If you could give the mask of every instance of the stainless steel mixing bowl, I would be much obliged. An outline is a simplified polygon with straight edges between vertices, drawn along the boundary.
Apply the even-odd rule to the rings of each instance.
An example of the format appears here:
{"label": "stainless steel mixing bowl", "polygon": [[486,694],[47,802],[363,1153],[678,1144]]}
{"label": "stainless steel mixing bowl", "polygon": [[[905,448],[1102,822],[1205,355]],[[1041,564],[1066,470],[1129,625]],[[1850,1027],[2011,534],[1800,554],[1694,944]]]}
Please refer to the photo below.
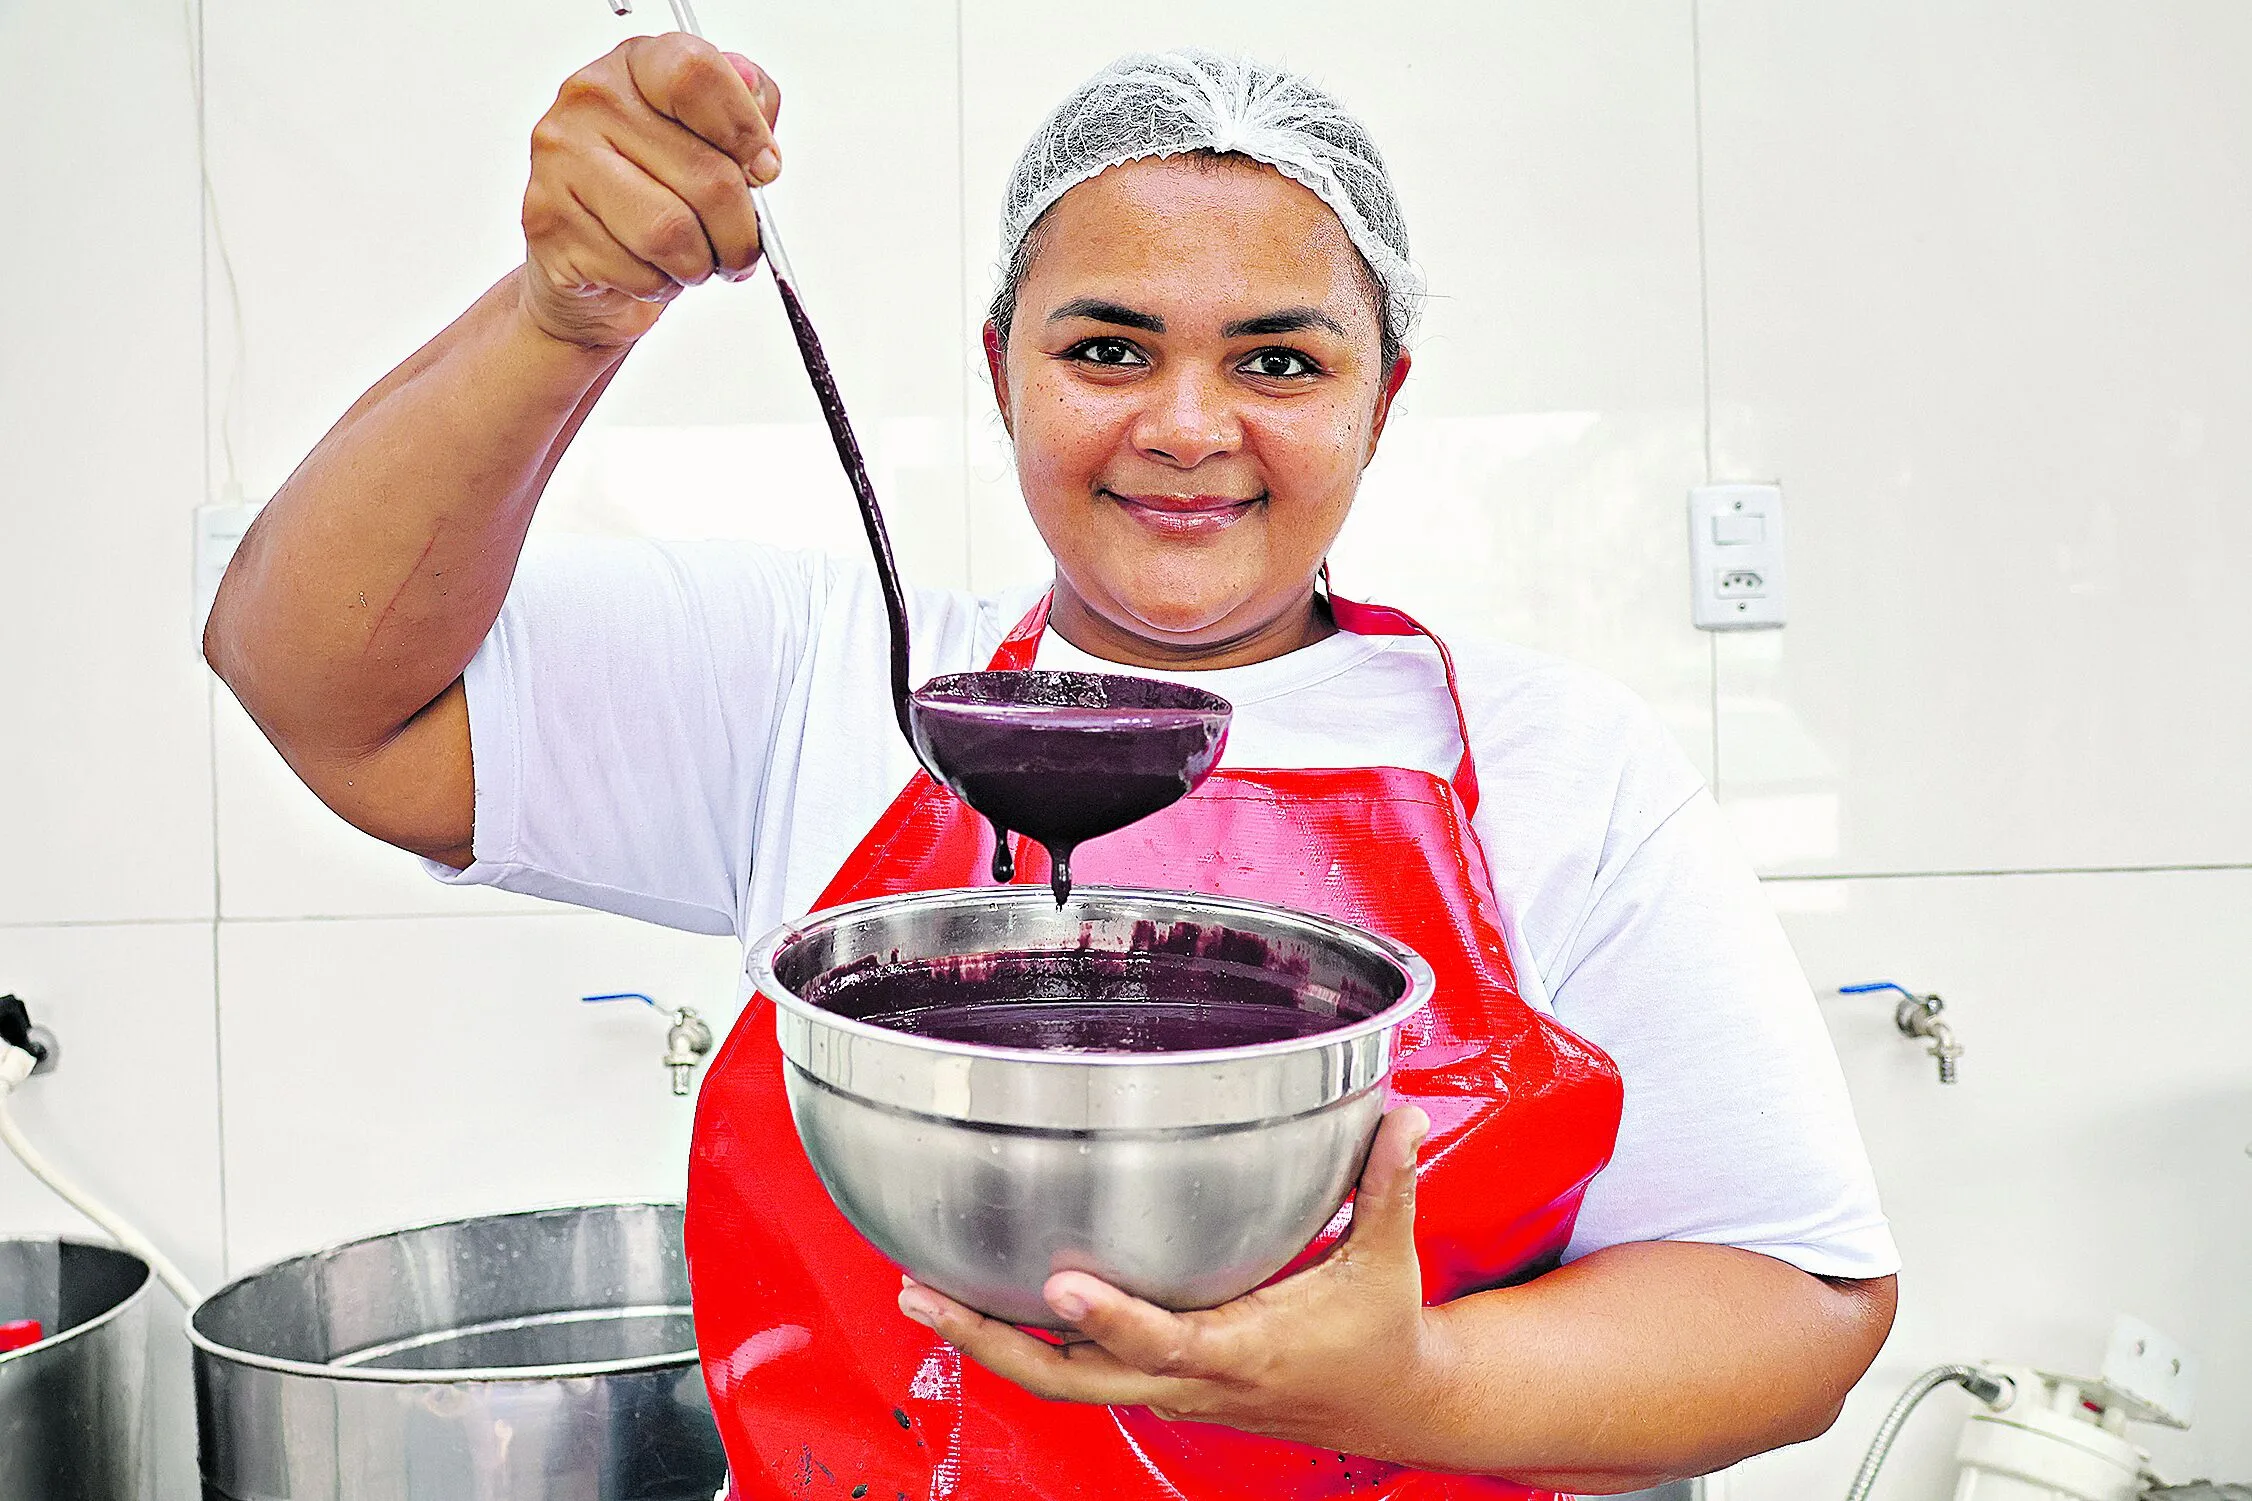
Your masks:
{"label": "stainless steel mixing bowl", "polygon": [[[1056,1270],[1079,1269],[1175,1310],[1214,1306],[1254,1288],[1287,1264],[1332,1217],[1355,1181],[1380,1118],[1397,1029],[1431,997],[1431,968],[1407,947],[1348,925],[1247,900],[1117,888],[1081,888],[1060,911],[1045,888],[996,887],[889,896],[829,910],[769,934],[748,960],[753,983],[775,1003],[788,1098],[806,1153],[841,1212],[875,1246],[921,1281],[983,1312],[1023,1324],[1054,1327],[1040,1289]],[[932,1039],[830,1013],[806,998],[818,978],[852,963],[1074,949],[1230,952],[1255,971],[1289,978],[1299,1006],[1338,1020],[1310,1036],[1223,1050],[1157,1053],[1037,1052]]]}

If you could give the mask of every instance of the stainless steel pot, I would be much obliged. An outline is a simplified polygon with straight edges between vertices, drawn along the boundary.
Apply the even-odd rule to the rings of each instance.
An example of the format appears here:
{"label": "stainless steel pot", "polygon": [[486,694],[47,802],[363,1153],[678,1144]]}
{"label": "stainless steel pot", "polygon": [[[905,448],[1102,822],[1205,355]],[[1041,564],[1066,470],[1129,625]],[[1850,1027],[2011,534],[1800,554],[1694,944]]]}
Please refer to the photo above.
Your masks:
{"label": "stainless steel pot", "polygon": [[[1404,945],[1341,923],[1252,901],[1120,888],[1080,888],[1061,910],[1043,887],[950,890],[879,898],[826,911],[768,936],[749,956],[752,982],[775,1003],[787,1094],[807,1155],[841,1211],[878,1248],[920,1280],[976,1308],[1021,1324],[1053,1325],[1040,1288],[1056,1270],[1082,1269],[1170,1308],[1209,1307],[1247,1291],[1283,1268],[1331,1218],[1356,1179],[1380,1116],[1396,1032],[1433,992],[1431,968]],[[854,963],[1088,948],[1126,952],[1161,947],[1227,955],[1253,973],[1289,978],[1299,1006],[1336,1023],[1307,1037],[1221,1050],[1154,1053],[1045,1052],[936,1040],[827,1012],[806,994],[820,976]]]}
{"label": "stainless steel pot", "polygon": [[725,1475],[724,1461],[695,1354],[678,1205],[618,1204],[513,1213],[400,1230],[283,1261],[238,1280],[200,1303],[188,1320],[195,1358],[201,1467],[208,1501],[709,1501]]}
{"label": "stainless steel pot", "polygon": [[0,1356],[0,1496],[10,1501],[139,1501],[150,1482],[150,1408],[145,1398],[152,1277],[141,1259],[111,1247],[57,1239],[0,1239],[0,1319],[36,1319],[46,1327],[44,1340]]}

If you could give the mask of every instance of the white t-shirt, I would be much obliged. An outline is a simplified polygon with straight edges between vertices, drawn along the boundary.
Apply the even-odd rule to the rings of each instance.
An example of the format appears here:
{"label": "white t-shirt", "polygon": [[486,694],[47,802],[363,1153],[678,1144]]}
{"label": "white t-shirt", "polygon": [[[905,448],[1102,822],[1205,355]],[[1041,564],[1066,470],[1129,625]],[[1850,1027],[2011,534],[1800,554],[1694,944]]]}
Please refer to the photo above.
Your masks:
{"label": "white t-shirt", "polygon": [[[1645,705],[1593,671],[1515,646],[1452,640],[1482,789],[1474,825],[1487,853],[1523,998],[1608,1052],[1624,1076],[1624,1114],[1613,1160],[1589,1188],[1566,1259],[1617,1243],[1663,1239],[1724,1243],[1763,1252],[1818,1275],[1873,1278],[1899,1266],[1832,1047],[1787,940],[1700,778]],[[554,540],[531,545],[498,622],[466,672],[476,785],[474,865],[440,875],[748,941],[803,913],[916,768],[887,700],[887,633],[874,574],[863,564],[745,544]],[[1247,767],[1394,765],[1451,775],[1461,746],[1437,654],[1426,640],[1341,634],[1271,661],[1186,676],[1235,705],[1224,764]],[[921,590],[911,600],[913,679],[981,667],[1041,591],[1038,585],[996,596]],[[1041,667],[1104,668],[1049,630],[1038,652]]]}

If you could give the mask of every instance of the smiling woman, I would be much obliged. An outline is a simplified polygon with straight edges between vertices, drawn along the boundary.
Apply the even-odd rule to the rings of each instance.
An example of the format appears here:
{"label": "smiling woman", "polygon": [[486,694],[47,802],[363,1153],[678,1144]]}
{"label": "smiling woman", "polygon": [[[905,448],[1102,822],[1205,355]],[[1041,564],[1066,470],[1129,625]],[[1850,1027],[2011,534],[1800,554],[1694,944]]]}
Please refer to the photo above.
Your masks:
{"label": "smiling woman", "polygon": [[[1188,51],[1123,59],[1068,96],[1019,161],[1003,215],[1004,272],[983,343],[1027,507],[1054,558],[1053,576],[997,593],[915,592],[914,677],[994,667],[1136,672],[1204,687],[1235,705],[1222,763],[1193,795],[1082,853],[1085,880],[1257,897],[1379,929],[1417,949],[1439,977],[1427,1027],[1403,1054],[1349,1224],[1326,1231],[1293,1274],[1212,1310],[1168,1311],[1065,1268],[1041,1292],[1064,1343],[1041,1340],[899,1278],[838,1216],[793,1137],[770,1014],[752,1005],[712,1067],[699,1109],[688,1218],[700,1345],[741,1497],[792,1496],[803,1463],[875,1493],[988,1496],[1513,1498],[1627,1490],[1821,1432],[1886,1335],[1898,1263],[1825,1034],[1782,934],[1700,780],[1644,706],[1596,674],[1500,642],[1440,644],[1405,614],[1328,594],[1323,567],[1406,377],[1420,287],[1382,157],[1334,98],[1289,72]],[[686,285],[749,274],[759,252],[747,185],[776,176],[778,87],[756,64],[677,36],[637,39],[571,78],[534,132],[524,264],[350,409],[269,506],[234,560],[211,616],[207,654],[297,772],[343,818],[428,860],[432,873],[745,939],[817,907],[981,880],[995,853],[978,823],[918,771],[889,719],[883,602],[866,565],[742,544],[523,544],[546,479],[632,345]]]}
{"label": "smiling woman", "polygon": [[[1031,514],[1058,567],[1054,625],[1092,654],[1139,667],[1233,667],[1312,644],[1332,629],[1315,604],[1315,575],[1345,520],[1410,362],[1404,352],[1385,365],[1381,293],[1336,215],[1310,190],[1247,157],[1206,154],[1139,160],[1104,172],[1056,201],[1034,233],[1044,248],[1028,262],[1004,327],[991,325],[986,349],[1003,418],[1019,450],[1019,478]],[[1257,280],[1244,276],[1244,246],[1263,247]]]}

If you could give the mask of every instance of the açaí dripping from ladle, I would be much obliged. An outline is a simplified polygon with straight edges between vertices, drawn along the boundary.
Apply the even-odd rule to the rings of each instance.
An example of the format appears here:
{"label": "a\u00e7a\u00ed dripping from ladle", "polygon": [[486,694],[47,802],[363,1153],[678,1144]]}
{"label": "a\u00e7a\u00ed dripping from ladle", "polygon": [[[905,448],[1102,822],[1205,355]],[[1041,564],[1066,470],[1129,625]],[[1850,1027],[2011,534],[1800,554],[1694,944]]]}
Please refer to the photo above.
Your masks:
{"label": "a\u00e7a\u00ed dripping from ladle", "polygon": [[1016,830],[1044,846],[1051,861],[1050,884],[1060,907],[1071,890],[1070,860],[1077,845],[1157,812],[1194,790],[1220,758],[1232,710],[1224,698],[1189,686],[1123,675],[1037,670],[986,671],[943,675],[910,693],[906,600],[878,502],[824,350],[783,260],[773,254],[771,218],[761,213],[761,231],[771,246],[768,260],[809,377],[854,492],[879,575],[890,631],[890,690],[899,726],[927,770],[995,828],[993,878],[1006,883],[1015,875],[1008,834]]}

